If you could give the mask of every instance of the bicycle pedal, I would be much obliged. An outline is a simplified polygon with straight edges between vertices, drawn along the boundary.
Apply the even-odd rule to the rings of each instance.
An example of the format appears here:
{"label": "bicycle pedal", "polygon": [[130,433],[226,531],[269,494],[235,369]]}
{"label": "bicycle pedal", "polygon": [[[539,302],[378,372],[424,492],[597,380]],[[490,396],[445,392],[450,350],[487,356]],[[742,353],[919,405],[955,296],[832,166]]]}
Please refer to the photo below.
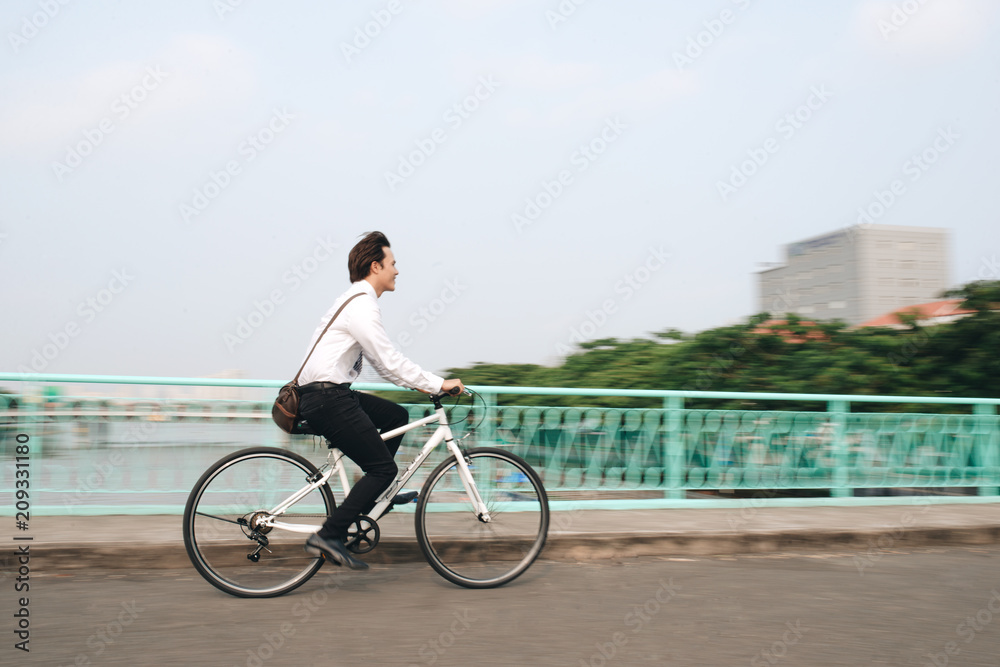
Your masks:
{"label": "bicycle pedal", "polygon": [[396,494],[391,501],[391,505],[395,506],[396,505],[407,504],[413,502],[418,498],[418,491],[411,491],[402,493]]}

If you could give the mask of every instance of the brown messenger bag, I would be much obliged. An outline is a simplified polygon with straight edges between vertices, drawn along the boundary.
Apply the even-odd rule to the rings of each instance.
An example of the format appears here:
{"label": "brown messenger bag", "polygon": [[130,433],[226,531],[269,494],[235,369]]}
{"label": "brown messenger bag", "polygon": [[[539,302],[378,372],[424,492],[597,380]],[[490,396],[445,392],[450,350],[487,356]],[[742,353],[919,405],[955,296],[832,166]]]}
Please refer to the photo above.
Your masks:
{"label": "brown messenger bag", "polygon": [[272,408],[272,418],[279,428],[290,434],[298,433],[297,426],[299,419],[299,404],[300,398],[298,380],[301,373],[319,342],[347,304],[355,298],[364,294],[359,292],[344,301],[330,320],[316,341],[293,380],[281,388]]}

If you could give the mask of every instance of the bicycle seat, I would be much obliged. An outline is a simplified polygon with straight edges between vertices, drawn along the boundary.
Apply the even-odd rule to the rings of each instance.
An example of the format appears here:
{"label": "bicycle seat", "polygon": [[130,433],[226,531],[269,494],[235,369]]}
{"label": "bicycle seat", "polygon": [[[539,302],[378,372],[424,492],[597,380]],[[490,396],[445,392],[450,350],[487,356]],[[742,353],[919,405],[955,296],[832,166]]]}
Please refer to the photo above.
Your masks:
{"label": "bicycle seat", "polygon": [[307,420],[299,420],[296,424],[294,430],[295,434],[312,435],[321,435],[311,427]]}

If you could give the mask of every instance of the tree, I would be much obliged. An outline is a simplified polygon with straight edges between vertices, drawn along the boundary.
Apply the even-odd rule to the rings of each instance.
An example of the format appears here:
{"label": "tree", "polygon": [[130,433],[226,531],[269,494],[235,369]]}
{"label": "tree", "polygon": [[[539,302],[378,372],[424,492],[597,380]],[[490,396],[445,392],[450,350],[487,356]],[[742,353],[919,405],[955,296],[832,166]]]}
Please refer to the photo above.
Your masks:
{"label": "tree", "polygon": [[[670,329],[628,341],[608,338],[583,343],[558,366],[483,364],[448,371],[470,384],[556,387],[577,387],[867,395],[1000,397],[1000,281],[978,281],[949,292],[946,296],[963,299],[963,305],[976,311],[971,315],[943,325],[921,326],[914,317],[905,319],[906,329],[876,328],[851,329],[841,320],[810,322],[789,314],[781,325],[764,326],[771,319],[768,313],[756,314],[741,324],[711,329],[691,335]],[[534,405],[659,406],[659,399],[552,397],[515,397],[503,402]],[[688,399],[687,407],[738,408],[765,408],[765,402]],[[919,405],[891,406],[857,403],[852,410],[924,410]],[[784,409],[824,410],[827,406],[804,400],[794,405],[782,402]]]}

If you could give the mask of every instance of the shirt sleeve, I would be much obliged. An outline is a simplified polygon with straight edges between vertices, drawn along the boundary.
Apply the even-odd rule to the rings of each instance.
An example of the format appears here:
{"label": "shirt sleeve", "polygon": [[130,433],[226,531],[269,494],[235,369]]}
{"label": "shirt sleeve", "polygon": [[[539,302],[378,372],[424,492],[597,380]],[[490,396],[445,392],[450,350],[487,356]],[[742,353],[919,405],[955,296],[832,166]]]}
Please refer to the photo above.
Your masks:
{"label": "shirt sleeve", "polygon": [[356,301],[357,307],[353,309],[348,324],[349,333],[360,343],[364,356],[384,379],[403,387],[437,393],[441,391],[444,379],[432,373],[425,371],[408,359],[393,346],[383,326],[380,309],[373,298],[361,298]]}

